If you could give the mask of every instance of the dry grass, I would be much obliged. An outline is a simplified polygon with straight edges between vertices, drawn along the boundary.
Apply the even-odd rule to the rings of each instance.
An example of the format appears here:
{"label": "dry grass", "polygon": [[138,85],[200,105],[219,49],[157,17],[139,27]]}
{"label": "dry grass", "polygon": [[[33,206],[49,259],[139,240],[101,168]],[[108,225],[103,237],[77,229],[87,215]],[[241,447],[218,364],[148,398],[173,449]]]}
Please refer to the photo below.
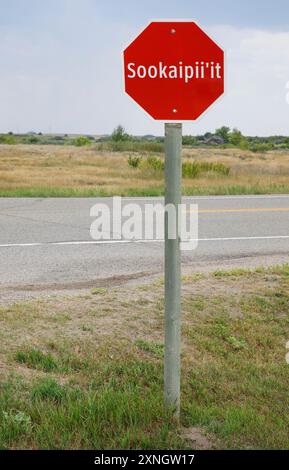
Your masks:
{"label": "dry grass", "polygon": [[[0,195],[31,195],[53,195],[112,195],[116,194],[125,195],[141,194],[156,195],[163,193],[163,174],[144,171],[144,168],[132,168],[128,165],[127,161],[132,152],[114,152],[100,151],[94,146],[77,148],[72,146],[0,145]],[[237,149],[183,149],[183,160],[200,160],[205,161],[223,163],[230,168],[230,175],[224,176],[214,173],[207,173],[193,179],[187,178],[183,179],[184,194],[207,194],[282,192],[289,191],[289,152],[269,152],[265,154],[258,154]],[[146,158],[149,154],[144,154],[142,158]]]}
{"label": "dry grass", "polygon": [[[183,438],[182,430],[162,408],[163,316],[163,282],[157,281],[143,286],[92,290],[90,294],[79,297],[53,298],[0,308],[0,374],[1,382],[0,405],[0,448],[183,448],[187,445]],[[285,361],[286,343],[289,338],[288,310],[289,306],[289,265],[270,269],[221,271],[210,274],[186,276],[183,283],[182,321],[183,325],[182,356],[182,427],[201,427],[203,434],[212,436],[215,448],[289,448],[288,431],[288,366]]]}

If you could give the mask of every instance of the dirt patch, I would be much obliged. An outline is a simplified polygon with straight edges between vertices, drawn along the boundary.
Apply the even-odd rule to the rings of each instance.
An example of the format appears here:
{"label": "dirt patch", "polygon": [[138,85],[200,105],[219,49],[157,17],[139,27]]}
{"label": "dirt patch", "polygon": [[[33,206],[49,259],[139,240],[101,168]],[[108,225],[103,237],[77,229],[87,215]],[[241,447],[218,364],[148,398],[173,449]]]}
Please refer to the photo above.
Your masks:
{"label": "dirt patch", "polygon": [[129,283],[129,281],[135,280],[149,276],[150,273],[146,272],[136,272],[138,273],[123,275],[113,276],[106,278],[98,278],[93,280],[87,281],[82,281],[66,283],[39,284],[31,284],[19,285],[5,286],[4,289],[13,291],[34,292],[53,291],[58,290],[56,291],[76,290],[87,289],[95,287],[105,287],[120,286]]}
{"label": "dirt patch", "polygon": [[[104,278],[99,278],[78,282],[43,284],[26,284],[0,285],[0,306],[7,306],[17,302],[28,301],[35,299],[45,299],[57,296],[76,296],[89,294],[92,288],[104,287],[109,289],[113,287],[132,287],[142,285],[148,285],[163,278],[163,271],[142,271],[138,272]],[[193,268],[191,263],[182,265],[182,272],[184,276],[190,275],[196,273],[201,273],[208,274],[215,270],[229,270],[237,268],[243,268],[254,269],[260,266],[268,267],[276,265],[288,263],[289,259],[288,255],[271,255],[267,254],[266,257],[262,256],[255,256],[243,258],[227,259],[212,261],[207,260],[195,262]],[[202,284],[194,284],[194,289],[197,291]],[[184,292],[187,292],[187,286],[183,285]],[[238,285],[237,289],[240,293],[241,290]],[[212,282],[207,279],[207,283]],[[252,290],[255,287],[251,286]]]}
{"label": "dirt patch", "polygon": [[183,428],[182,431],[182,438],[186,440],[188,444],[188,445],[192,447],[192,449],[199,450],[210,450],[216,447],[216,438],[214,438],[205,433],[205,432],[202,428],[198,427],[191,427],[189,428]]}

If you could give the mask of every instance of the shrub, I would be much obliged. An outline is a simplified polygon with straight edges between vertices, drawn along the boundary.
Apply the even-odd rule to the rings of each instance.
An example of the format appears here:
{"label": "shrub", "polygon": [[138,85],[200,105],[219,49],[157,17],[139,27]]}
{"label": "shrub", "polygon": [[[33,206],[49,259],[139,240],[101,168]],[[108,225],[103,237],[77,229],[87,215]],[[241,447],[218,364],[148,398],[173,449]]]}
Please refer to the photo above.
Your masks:
{"label": "shrub", "polygon": [[196,142],[196,138],[190,135],[186,135],[182,137],[182,141],[183,145],[189,145],[187,146],[194,145],[195,145],[197,141]]}
{"label": "shrub", "polygon": [[36,136],[29,136],[28,138],[27,136],[26,142],[30,144],[35,144],[39,143],[39,138]]}
{"label": "shrub", "polygon": [[139,167],[142,160],[142,157],[140,156],[131,156],[131,154],[128,158],[128,165],[133,168],[137,168]]}
{"label": "shrub", "polygon": [[15,139],[13,135],[7,135],[3,134],[5,135],[0,135],[0,143],[3,144],[8,144],[10,145],[15,143]]}
{"label": "shrub", "polygon": [[155,171],[163,171],[164,169],[164,161],[161,159],[155,156],[149,156],[146,161],[147,167]]}
{"label": "shrub", "polygon": [[[182,164],[182,176],[185,177],[194,178],[198,177],[201,173],[214,172],[226,176],[228,176],[231,169],[222,163],[206,162],[202,162],[196,161],[192,162],[184,161]],[[155,156],[149,156],[145,161],[143,165],[143,169],[149,169],[159,173],[164,171],[165,164],[163,160]]]}
{"label": "shrub", "polygon": [[273,149],[273,145],[270,143],[256,143],[252,145],[248,148],[253,152],[259,152],[261,153],[272,150]]}
{"label": "shrub", "polygon": [[88,137],[84,136],[81,136],[77,137],[74,141],[74,145],[79,146],[79,147],[82,146],[90,145],[91,144],[91,140]]}
{"label": "shrub", "polygon": [[182,176],[185,177],[189,177],[194,178],[198,177],[201,173],[211,172],[215,172],[222,175],[228,176],[229,172],[230,172],[230,168],[225,165],[221,163],[207,162],[183,162],[182,167]]}

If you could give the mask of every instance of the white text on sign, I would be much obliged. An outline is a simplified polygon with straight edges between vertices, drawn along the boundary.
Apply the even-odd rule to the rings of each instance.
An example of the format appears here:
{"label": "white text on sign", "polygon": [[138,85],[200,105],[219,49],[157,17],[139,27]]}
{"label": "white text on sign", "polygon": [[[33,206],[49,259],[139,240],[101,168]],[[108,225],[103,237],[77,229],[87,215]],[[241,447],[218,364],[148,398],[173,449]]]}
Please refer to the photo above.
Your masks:
{"label": "white text on sign", "polygon": [[183,79],[187,83],[192,79],[222,79],[222,67],[220,64],[213,61],[196,61],[192,64],[185,65],[182,61],[178,61],[178,65],[168,65],[160,61],[155,65],[151,65],[147,66],[143,65],[137,65],[133,62],[128,63],[127,68],[129,72],[127,76],[129,78],[145,78],[147,77],[153,79],[159,78],[170,79]]}

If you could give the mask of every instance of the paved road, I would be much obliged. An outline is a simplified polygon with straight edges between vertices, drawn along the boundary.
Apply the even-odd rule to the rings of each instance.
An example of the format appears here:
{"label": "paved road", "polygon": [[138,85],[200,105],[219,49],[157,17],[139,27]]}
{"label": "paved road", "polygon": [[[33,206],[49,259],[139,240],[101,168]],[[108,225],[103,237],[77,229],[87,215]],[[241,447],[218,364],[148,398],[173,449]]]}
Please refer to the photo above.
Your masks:
{"label": "paved road", "polygon": [[[40,199],[26,199],[2,198],[0,202],[0,286],[13,286],[44,285],[88,285],[98,279],[125,279],[141,277],[163,273],[163,242],[137,243],[110,242],[91,244],[90,229],[91,222],[90,209],[96,202],[107,202],[111,205],[111,200],[94,198]],[[252,196],[184,198],[183,202],[199,204],[199,242],[197,250],[183,253],[182,257],[184,271],[204,269],[211,267],[240,265],[247,266],[289,261],[289,195],[276,196]],[[162,199],[136,198],[122,202],[137,202],[143,207],[145,202],[156,202]]]}

